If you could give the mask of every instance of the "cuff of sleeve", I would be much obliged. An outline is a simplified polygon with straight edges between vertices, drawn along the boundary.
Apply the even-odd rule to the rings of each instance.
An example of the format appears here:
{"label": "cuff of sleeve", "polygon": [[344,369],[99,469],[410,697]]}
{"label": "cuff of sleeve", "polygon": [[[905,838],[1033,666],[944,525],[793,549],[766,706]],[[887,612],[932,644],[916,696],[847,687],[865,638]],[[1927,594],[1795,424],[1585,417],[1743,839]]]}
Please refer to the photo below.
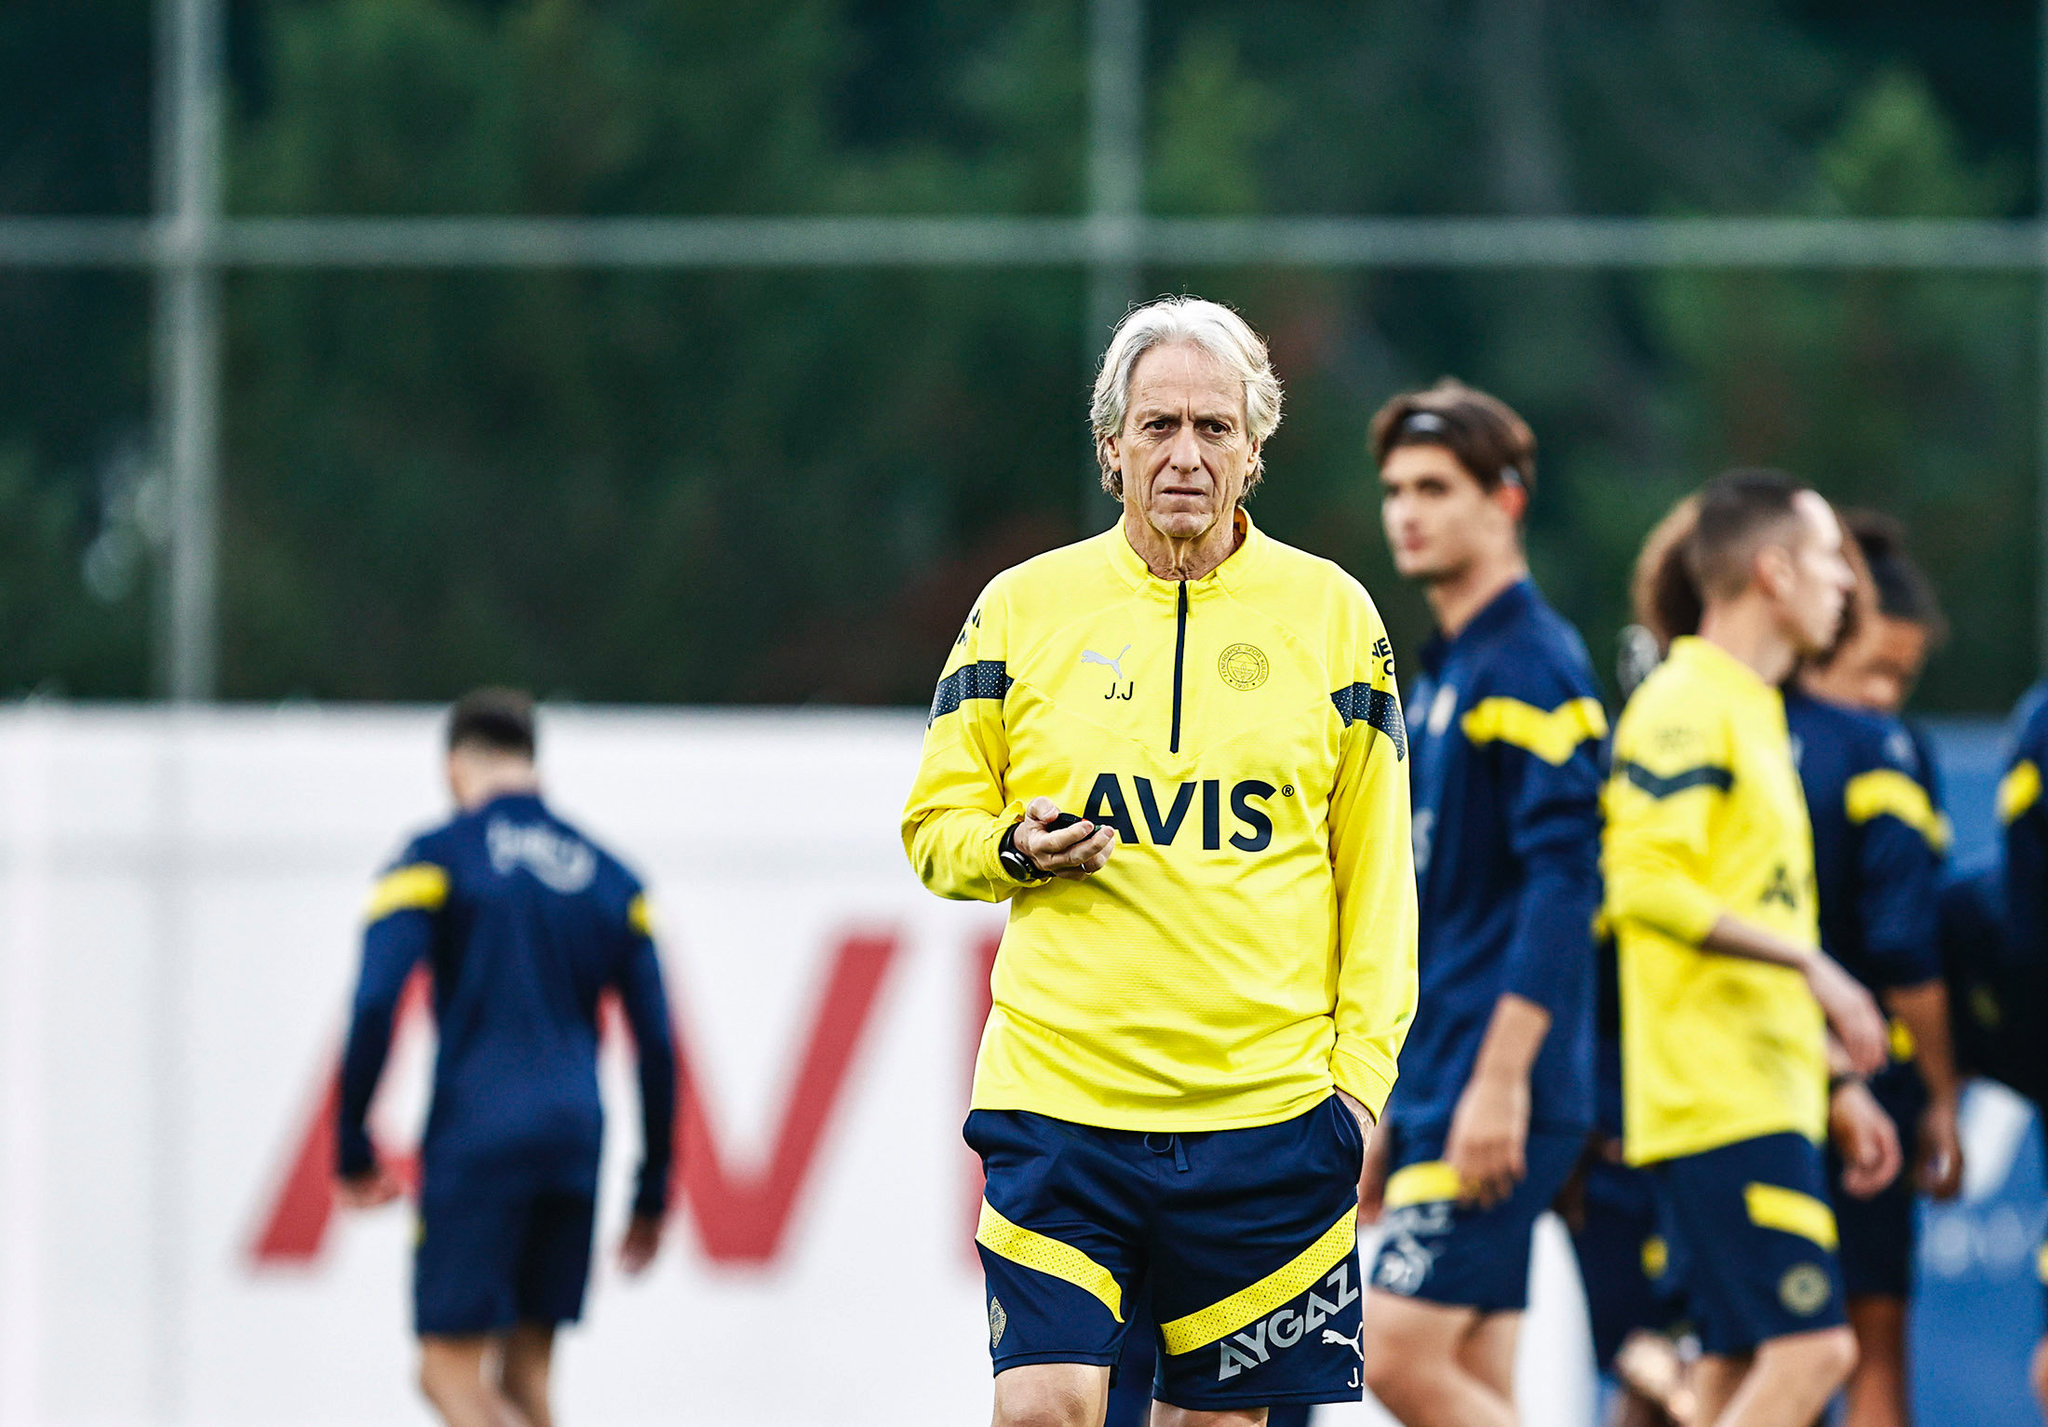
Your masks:
{"label": "cuff of sleeve", "polygon": [[992,831],[984,837],[980,851],[984,875],[993,886],[1010,889],[1037,884],[1020,880],[1012,876],[1002,863],[999,853],[1004,836],[1012,825],[1022,820],[1024,814],[1022,801],[1011,801],[999,814],[993,824]]}
{"label": "cuff of sleeve", "polygon": [[1663,881],[1657,885],[1655,902],[1647,907],[1632,904],[1646,899],[1611,899],[1610,906],[1617,921],[1639,921],[1691,946],[1701,946],[1726,909],[1709,893],[1691,882]]}
{"label": "cuff of sleeve", "polygon": [[1371,1045],[1346,1045],[1340,1043],[1332,1055],[1332,1071],[1336,1086],[1363,1104],[1372,1114],[1376,1122],[1381,1119],[1397,1075],[1395,1062]]}

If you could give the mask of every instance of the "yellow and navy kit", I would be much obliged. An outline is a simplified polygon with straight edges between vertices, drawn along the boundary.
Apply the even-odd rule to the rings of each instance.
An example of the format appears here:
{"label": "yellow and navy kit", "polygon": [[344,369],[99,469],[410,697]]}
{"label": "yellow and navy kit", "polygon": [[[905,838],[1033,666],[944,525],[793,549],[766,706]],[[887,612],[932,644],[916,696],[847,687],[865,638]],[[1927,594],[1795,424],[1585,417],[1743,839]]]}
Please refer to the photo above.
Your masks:
{"label": "yellow and navy kit", "polygon": [[1618,722],[1605,804],[1606,911],[1619,946],[1626,1156],[1632,1164],[1662,1161],[1776,1133],[1795,1132],[1818,1144],[1825,1131],[1827,1101],[1824,1017],[1801,972],[1791,968],[1702,950],[1701,943],[1720,916],[1731,915],[1806,947],[1818,945],[1817,899],[1809,818],[1791,751],[1782,695],[1730,654],[1699,638],[1682,638],[1637,692]]}
{"label": "yellow and navy kit", "polygon": [[636,1212],[659,1215],[665,1208],[674,1137],[677,1050],[641,884],[616,859],[528,793],[506,794],[413,839],[373,889],[366,914],[361,971],[341,1071],[338,1167],[343,1176],[363,1173],[376,1161],[364,1122],[386,1059],[400,993],[416,966],[430,971],[438,1036],[432,1103],[420,1151],[428,1189],[556,1192],[586,1196],[596,1193],[603,1118],[598,1082],[599,1000],[607,988],[617,990],[637,1046],[644,1152],[635,1200]]}
{"label": "yellow and navy kit", "polygon": [[[902,820],[905,847],[922,882],[943,897],[1011,902],[973,1088],[976,1109],[1023,1110],[1108,1129],[1209,1131],[1275,1124],[1307,1113],[1339,1086],[1379,1114],[1416,1001],[1416,918],[1405,747],[1391,648],[1371,598],[1340,568],[1268,538],[1239,511],[1240,545],[1209,577],[1186,583],[1154,578],[1119,527],[1006,570],[989,585],[962,629],[936,690],[919,771]],[[1000,866],[999,841],[1037,796],[1119,833],[1109,865],[1089,878],[1020,885]]]}
{"label": "yellow and navy kit", "polygon": [[1406,699],[1420,919],[1418,1009],[1401,1061],[1401,1087],[1389,1109],[1389,1123],[1419,1135],[1446,1131],[1501,994],[1514,993],[1546,1009],[1552,1021],[1530,1076],[1532,1127],[1583,1132],[1593,1117],[1594,918],[1600,902],[1598,851],[1603,746],[1608,726],[1589,659],[1578,636],[1525,578],[1498,595],[1451,640],[1438,639],[1422,652],[1423,672]]}
{"label": "yellow and navy kit", "polygon": [[1874,993],[1940,979],[1938,910],[1943,852],[1949,837],[1931,791],[1931,773],[1909,729],[1895,718],[1818,699],[1792,685],[1784,691],[1786,717],[1813,831],[1821,946]]}
{"label": "yellow and navy kit", "polygon": [[2016,734],[2009,762],[1998,791],[1998,813],[2003,831],[2009,948],[2017,963],[2033,972],[2048,965],[2048,804],[2043,801],[2043,777],[2048,774],[2048,681],[2031,689],[2015,714]]}

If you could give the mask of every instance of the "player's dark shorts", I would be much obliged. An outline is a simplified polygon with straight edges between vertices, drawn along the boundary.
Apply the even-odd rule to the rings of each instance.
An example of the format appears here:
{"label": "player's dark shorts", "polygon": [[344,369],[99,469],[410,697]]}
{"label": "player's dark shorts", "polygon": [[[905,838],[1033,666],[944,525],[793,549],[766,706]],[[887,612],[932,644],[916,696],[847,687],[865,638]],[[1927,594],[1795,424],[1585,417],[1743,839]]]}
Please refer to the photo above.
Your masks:
{"label": "player's dark shorts", "polygon": [[1685,1318],[1682,1259],[1675,1236],[1668,1232],[1654,1172],[1596,1158],[1588,1169],[1582,1197],[1582,1219],[1572,1238],[1586,1298],[1596,1363],[1606,1371],[1630,1334],[1636,1331],[1669,1332]]}
{"label": "player's dark shorts", "polygon": [[1675,1235],[1685,1247],[1685,1296],[1704,1349],[1711,1354],[1743,1354],[1772,1339],[1838,1326],[1845,1322],[1835,1217],[1828,1201],[1821,1150],[1801,1135],[1781,1132],[1661,1162],[1656,1169]]}
{"label": "player's dark shorts", "polygon": [[1916,1222],[1913,1166],[1918,1154],[1918,1121],[1926,1106],[1925,1087],[1912,1063],[1894,1063],[1870,1082],[1870,1090],[1897,1127],[1906,1168],[1884,1189],[1870,1199],[1859,1199],[1841,1188],[1842,1161],[1831,1145],[1827,1153],[1827,1173],[1840,1233],[1840,1256],[1845,1292],[1851,1298],[1869,1295],[1906,1299],[1911,1291]]}
{"label": "player's dark shorts", "polygon": [[595,1204],[590,1196],[570,1193],[502,1191],[464,1183],[438,1185],[430,1178],[422,1189],[414,1281],[416,1332],[421,1335],[466,1336],[503,1332],[518,1323],[560,1324],[580,1318],[591,1260]]}
{"label": "player's dark shorts", "polygon": [[1352,1115],[1335,1096],[1301,1116],[1271,1126],[1197,1133],[1137,1132],[1088,1127],[1028,1112],[977,1110],[966,1120],[965,1137],[982,1158],[988,1180],[977,1242],[986,1277],[988,1323],[994,1372],[1033,1363],[1117,1364],[1130,1306],[1148,1291],[1159,1349],[1153,1396],[1195,1411],[1360,1399],[1362,1384],[1355,1189],[1365,1142]]}
{"label": "player's dark shorts", "polygon": [[1443,1159],[1443,1132],[1398,1132],[1380,1220],[1382,1234],[1369,1281],[1374,1288],[1401,1296],[1491,1313],[1526,1309],[1534,1223],[1552,1204],[1576,1165],[1585,1137],[1583,1131],[1531,1131],[1525,1147],[1526,1174],[1509,1197],[1489,1208],[1458,1204],[1458,1176]]}

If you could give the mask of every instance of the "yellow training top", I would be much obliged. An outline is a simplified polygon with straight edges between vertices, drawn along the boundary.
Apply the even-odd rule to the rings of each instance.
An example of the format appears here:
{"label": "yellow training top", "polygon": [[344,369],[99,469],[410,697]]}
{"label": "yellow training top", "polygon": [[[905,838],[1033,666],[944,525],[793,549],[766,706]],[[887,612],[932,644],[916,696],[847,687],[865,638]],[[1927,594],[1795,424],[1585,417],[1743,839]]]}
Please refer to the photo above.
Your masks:
{"label": "yellow training top", "polygon": [[[1118,527],[997,575],[963,627],[936,693],[919,771],[902,820],[906,848],[922,882],[941,896],[1012,903],[992,982],[993,1008],[980,1048],[972,1103],[1109,1128],[1207,1130],[1273,1124],[1309,1110],[1339,1085],[1379,1114],[1415,1004],[1417,931],[1405,742],[1389,644],[1370,597],[1340,568],[1263,536],[1238,512],[1242,544],[1211,576],[1188,584],[1153,578]],[[1021,886],[1000,867],[1001,837],[1037,795],[1120,833],[1102,873]]]}
{"label": "yellow training top", "polygon": [[1724,912],[1806,947],[1819,943],[1811,826],[1791,750],[1781,695],[1730,654],[1698,638],[1682,638],[1636,693],[1617,724],[1605,809],[1606,912],[1619,944],[1626,1155],[1639,1165],[1789,1130],[1819,1141],[1826,1130],[1825,1019],[1802,974],[1792,968],[1701,950],[1699,944]]}

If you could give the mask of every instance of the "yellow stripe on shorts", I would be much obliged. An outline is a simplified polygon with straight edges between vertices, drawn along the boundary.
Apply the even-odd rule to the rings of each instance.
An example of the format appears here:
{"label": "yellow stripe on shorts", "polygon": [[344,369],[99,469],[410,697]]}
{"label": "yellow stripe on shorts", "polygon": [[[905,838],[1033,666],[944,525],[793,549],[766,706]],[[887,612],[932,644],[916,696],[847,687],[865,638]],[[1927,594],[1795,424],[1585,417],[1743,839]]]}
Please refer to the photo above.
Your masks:
{"label": "yellow stripe on shorts", "polygon": [[449,885],[448,873],[443,867],[429,863],[417,863],[394,869],[373,885],[364,916],[366,923],[373,923],[398,911],[413,910],[438,911],[446,901]]}
{"label": "yellow stripe on shorts", "polygon": [[1246,1288],[1198,1312],[1159,1325],[1166,1352],[1176,1356],[1197,1350],[1250,1324],[1311,1289],[1355,1249],[1357,1211],[1355,1204],[1311,1245],[1289,1263]]}
{"label": "yellow stripe on shorts", "polygon": [[1826,1250],[1833,1251],[1838,1246],[1838,1232],[1834,1212],[1825,1202],[1801,1192],[1760,1182],[1751,1182],[1744,1187],[1744,1199],[1749,1218],[1759,1226],[1806,1237]]}
{"label": "yellow stripe on shorts", "polygon": [[1387,1182],[1383,1196],[1383,1208],[1389,1210],[1423,1204],[1457,1200],[1463,1188],[1456,1172],[1446,1161],[1426,1161],[1406,1166],[1392,1175]]}
{"label": "yellow stripe on shorts", "polygon": [[1112,1273],[1079,1249],[1011,1222],[984,1199],[975,1238],[977,1242],[994,1254],[1031,1269],[1070,1283],[1100,1299],[1118,1323],[1122,1323],[1120,1286]]}

